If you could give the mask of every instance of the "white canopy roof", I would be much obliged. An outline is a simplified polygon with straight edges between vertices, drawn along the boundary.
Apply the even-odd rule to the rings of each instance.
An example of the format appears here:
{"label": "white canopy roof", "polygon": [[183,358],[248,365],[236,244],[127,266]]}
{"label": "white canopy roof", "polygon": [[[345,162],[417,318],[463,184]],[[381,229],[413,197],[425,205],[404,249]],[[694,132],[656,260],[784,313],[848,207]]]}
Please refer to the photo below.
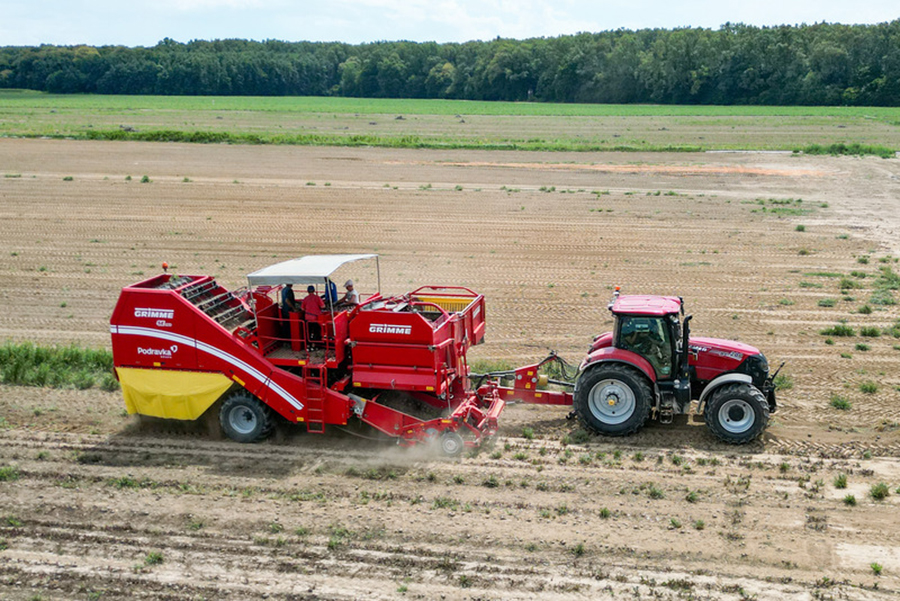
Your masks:
{"label": "white canopy roof", "polygon": [[342,265],[364,259],[378,258],[376,254],[347,254],[345,255],[312,255],[286,261],[266,267],[248,275],[249,286],[294,284],[299,285],[320,284]]}

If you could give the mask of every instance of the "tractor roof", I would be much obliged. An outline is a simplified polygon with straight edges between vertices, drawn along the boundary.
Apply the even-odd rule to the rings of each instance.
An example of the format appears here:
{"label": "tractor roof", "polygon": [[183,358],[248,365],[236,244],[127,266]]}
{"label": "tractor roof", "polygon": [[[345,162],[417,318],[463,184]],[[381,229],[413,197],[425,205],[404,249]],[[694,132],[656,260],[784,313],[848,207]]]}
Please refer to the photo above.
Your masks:
{"label": "tractor roof", "polygon": [[347,254],[343,255],[311,255],[285,261],[261,269],[248,275],[248,281],[251,286],[269,285],[274,286],[286,284],[304,285],[321,283],[344,264],[365,259],[378,258],[376,254]]}
{"label": "tractor roof", "polygon": [[644,295],[617,296],[609,309],[615,314],[649,315],[654,316],[662,316],[678,313],[681,309],[681,300],[677,297],[668,297]]}

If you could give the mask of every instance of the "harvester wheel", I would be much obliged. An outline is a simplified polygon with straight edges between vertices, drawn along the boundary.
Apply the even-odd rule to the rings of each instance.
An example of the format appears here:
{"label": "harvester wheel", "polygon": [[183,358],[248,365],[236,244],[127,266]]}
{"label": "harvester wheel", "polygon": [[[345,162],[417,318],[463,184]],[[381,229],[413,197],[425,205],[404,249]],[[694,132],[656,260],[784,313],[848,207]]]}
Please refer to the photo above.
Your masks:
{"label": "harvester wheel", "polygon": [[585,427],[599,434],[610,436],[623,436],[632,434],[641,429],[649,416],[652,396],[652,391],[646,378],[630,367],[618,364],[601,364],[582,374],[574,400],[575,411]]}
{"label": "harvester wheel", "polygon": [[440,448],[444,455],[448,457],[456,457],[461,454],[465,446],[463,439],[457,432],[451,431],[447,431],[440,437]]}
{"label": "harvester wheel", "polygon": [[258,442],[268,436],[274,427],[271,410],[255,397],[243,390],[232,394],[225,399],[220,409],[220,423],[225,434],[231,439],[237,442],[248,443]]}
{"label": "harvester wheel", "polygon": [[765,430],[769,417],[769,408],[766,399],[758,389],[746,383],[736,383],[723,386],[713,392],[704,410],[704,416],[707,426],[719,439],[732,444],[743,444],[754,440]]}

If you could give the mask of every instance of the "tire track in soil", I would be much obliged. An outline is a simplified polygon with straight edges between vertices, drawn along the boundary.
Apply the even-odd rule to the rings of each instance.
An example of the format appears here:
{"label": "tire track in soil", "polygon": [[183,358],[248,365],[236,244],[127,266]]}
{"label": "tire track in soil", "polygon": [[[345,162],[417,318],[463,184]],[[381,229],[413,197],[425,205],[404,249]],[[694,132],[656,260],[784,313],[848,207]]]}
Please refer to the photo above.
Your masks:
{"label": "tire track in soil", "polygon": [[[518,459],[493,460],[484,454],[458,462],[421,462],[399,467],[399,476],[379,482],[348,476],[344,466],[358,464],[343,448],[314,451],[313,461],[329,456],[337,463],[323,471],[271,478],[248,493],[222,494],[222,489],[238,489],[259,479],[236,472],[226,475],[204,472],[208,466],[234,458],[232,450],[211,442],[143,441],[146,458],[164,449],[183,453],[182,463],[161,468],[151,460],[129,466],[134,479],[181,472],[198,493],[180,493],[175,483],[119,489],[107,483],[123,460],[71,463],[71,450],[106,446],[76,435],[55,435],[32,441],[15,432],[1,439],[0,458],[18,457],[23,465],[19,480],[0,489],[0,514],[16,517],[17,525],[0,527],[7,548],[0,557],[0,575],[56,591],[104,590],[113,598],[130,594],[129,587],[173,599],[213,593],[219,598],[238,598],[252,592],[267,591],[272,598],[353,598],[364,591],[376,598],[391,598],[400,582],[427,595],[500,595],[506,598],[590,598],[639,590],[650,596],[671,592],[674,583],[716,599],[732,598],[735,585],[785,598],[803,598],[814,587],[817,566],[805,565],[800,552],[793,567],[781,568],[791,584],[760,580],[761,566],[774,561],[752,537],[753,523],[767,522],[767,537],[816,536],[816,532],[775,510],[781,497],[755,486],[739,494],[717,491],[722,479],[761,478],[787,484],[793,480],[774,477],[780,457],[742,453],[731,455],[686,453],[682,459],[695,470],[686,472],[664,451],[628,470],[614,462],[598,466],[559,462],[566,449],[555,440],[506,439],[516,452],[535,453],[542,447],[553,450],[541,471]],[[706,552],[673,552],[660,537],[667,529],[665,516],[685,513],[677,496],[692,488],[702,495],[693,513],[706,516],[712,528],[732,528],[743,543],[733,550],[717,548],[737,563],[710,578]],[[852,462],[817,460],[796,466],[798,470],[855,472]],[[526,498],[517,500],[503,491],[505,481],[530,477],[534,479]],[[878,594],[848,587],[847,598],[887,598],[895,592],[888,580]],[[664,497],[658,501],[641,500],[647,481],[663,482]],[[721,514],[740,496],[746,528]],[[256,465],[281,449],[251,448],[245,452]],[[116,441],[105,448],[111,458],[141,447]],[[870,525],[855,534],[871,543],[889,542]],[[148,552],[163,548],[164,560],[158,567],[144,564]],[[833,502],[814,496],[800,503],[833,511]],[[27,461],[23,449],[42,449],[51,456]],[[614,509],[612,519],[597,518],[599,502]],[[294,447],[284,461],[290,464],[306,450]],[[479,482],[493,474],[500,482],[496,489]],[[576,446],[575,456],[599,447]],[[713,471],[704,463],[714,456],[719,464]],[[873,508],[875,520],[891,510]],[[671,565],[660,573],[647,564]],[[572,553],[578,540],[587,550]],[[307,529],[301,535],[293,532],[299,523]],[[55,479],[68,485],[46,486]],[[290,501],[290,492],[306,500]],[[546,530],[552,523],[561,536]]]}

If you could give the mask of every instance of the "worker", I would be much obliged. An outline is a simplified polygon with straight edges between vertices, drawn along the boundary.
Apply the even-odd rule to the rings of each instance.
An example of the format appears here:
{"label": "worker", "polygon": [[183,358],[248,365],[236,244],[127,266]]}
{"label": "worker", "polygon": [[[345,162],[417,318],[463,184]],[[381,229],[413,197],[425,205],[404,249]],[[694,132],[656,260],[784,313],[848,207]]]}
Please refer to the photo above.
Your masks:
{"label": "worker", "polygon": [[280,329],[282,338],[287,339],[291,339],[290,328],[290,313],[298,311],[298,308],[292,286],[289,282],[283,286],[281,292],[281,306],[280,304],[281,316]]}
{"label": "worker", "polygon": [[652,364],[658,375],[663,376],[668,375],[671,371],[671,360],[670,351],[665,348],[665,342],[652,327],[645,330],[639,329],[632,324],[627,324],[623,329],[623,338],[626,348],[642,356]]}
{"label": "worker", "polygon": [[355,289],[353,280],[347,280],[344,285],[344,286],[347,291],[339,303],[340,306],[353,308],[358,305],[360,301],[359,298],[359,294]]}
{"label": "worker", "polygon": [[283,317],[287,318],[287,312],[294,312],[298,310],[294,293],[292,288],[292,284],[288,283],[283,286],[281,293],[281,308]]}
{"label": "worker", "polygon": [[326,279],[326,292],[322,296],[323,300],[326,304],[326,306],[334,306],[338,301],[338,295],[336,286],[334,282],[329,279]]}
{"label": "worker", "polygon": [[325,304],[321,297],[317,296],[315,286],[309,285],[307,289],[307,295],[301,303],[301,310],[303,311],[308,331],[308,339],[310,343],[321,340],[321,327],[318,320],[320,315],[322,315],[325,308]]}

